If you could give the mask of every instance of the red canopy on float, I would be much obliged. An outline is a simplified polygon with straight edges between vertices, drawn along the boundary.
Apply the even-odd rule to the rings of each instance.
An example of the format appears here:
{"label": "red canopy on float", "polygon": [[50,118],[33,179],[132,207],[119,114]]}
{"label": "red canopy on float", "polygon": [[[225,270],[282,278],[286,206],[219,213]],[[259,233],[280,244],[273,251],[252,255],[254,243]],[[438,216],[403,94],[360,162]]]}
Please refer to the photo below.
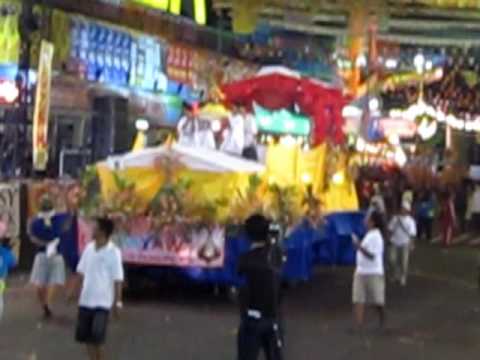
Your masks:
{"label": "red canopy on float", "polygon": [[240,103],[250,107],[254,101],[261,106],[271,110],[276,110],[290,107],[297,104],[302,112],[311,117],[313,124],[312,140],[315,145],[322,143],[326,140],[331,140],[337,144],[344,143],[345,135],[343,131],[344,120],[342,116],[342,108],[346,105],[347,101],[340,90],[319,82],[305,78],[289,76],[278,73],[274,73],[224,85],[222,89],[226,102],[231,103]]}

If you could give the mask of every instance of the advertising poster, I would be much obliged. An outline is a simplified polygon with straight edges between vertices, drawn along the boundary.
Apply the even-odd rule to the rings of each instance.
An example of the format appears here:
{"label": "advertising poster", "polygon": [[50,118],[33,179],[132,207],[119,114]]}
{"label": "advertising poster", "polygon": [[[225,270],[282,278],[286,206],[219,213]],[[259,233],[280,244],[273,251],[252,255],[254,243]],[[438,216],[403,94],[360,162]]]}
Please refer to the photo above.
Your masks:
{"label": "advertising poster", "polygon": [[51,43],[42,40],[40,52],[38,74],[33,123],[33,166],[35,170],[40,171],[46,170],[48,159],[48,125],[50,105],[51,81],[52,64],[54,51],[54,47]]}

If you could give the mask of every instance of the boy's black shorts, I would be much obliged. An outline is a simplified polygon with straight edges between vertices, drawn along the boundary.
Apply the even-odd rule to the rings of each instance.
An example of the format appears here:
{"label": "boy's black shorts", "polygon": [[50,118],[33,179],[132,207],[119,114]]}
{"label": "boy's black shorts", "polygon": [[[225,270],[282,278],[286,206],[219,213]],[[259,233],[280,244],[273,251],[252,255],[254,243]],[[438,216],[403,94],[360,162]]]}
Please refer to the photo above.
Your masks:
{"label": "boy's black shorts", "polygon": [[79,308],[76,332],[76,342],[92,345],[102,345],[105,343],[109,318],[109,310],[98,308],[93,309],[82,307]]}

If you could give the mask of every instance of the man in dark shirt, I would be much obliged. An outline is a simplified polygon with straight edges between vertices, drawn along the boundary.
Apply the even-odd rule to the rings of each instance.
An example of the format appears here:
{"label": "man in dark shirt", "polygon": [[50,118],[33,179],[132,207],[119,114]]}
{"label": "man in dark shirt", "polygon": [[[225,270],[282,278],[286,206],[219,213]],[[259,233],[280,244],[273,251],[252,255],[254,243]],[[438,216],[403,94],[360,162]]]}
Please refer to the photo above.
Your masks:
{"label": "man in dark shirt", "polygon": [[267,360],[282,360],[283,343],[279,319],[280,292],[281,286],[281,273],[283,262],[282,250],[269,242],[269,221],[261,215],[253,215],[246,221],[245,228],[247,235],[252,243],[251,249],[239,259],[238,272],[245,278],[245,284],[240,290],[241,312],[241,323],[238,336],[238,360],[257,360],[261,349],[264,351]]}

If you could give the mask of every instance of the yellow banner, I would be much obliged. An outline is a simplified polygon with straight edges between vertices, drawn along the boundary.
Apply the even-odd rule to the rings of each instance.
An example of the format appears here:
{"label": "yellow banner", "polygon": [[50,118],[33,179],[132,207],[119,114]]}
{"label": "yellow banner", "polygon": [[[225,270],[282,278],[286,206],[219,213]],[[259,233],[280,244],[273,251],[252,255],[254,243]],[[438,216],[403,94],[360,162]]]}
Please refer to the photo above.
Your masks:
{"label": "yellow banner", "polygon": [[140,4],[157,9],[165,11],[168,10],[169,6],[169,1],[167,0],[134,0],[131,2],[135,3]]}
{"label": "yellow banner", "polygon": [[[164,11],[168,11],[173,14],[180,15],[182,11],[182,0],[130,0],[130,3],[137,4],[157,9]],[[201,25],[205,25],[207,21],[207,5],[206,0],[193,0],[194,14],[194,18],[197,24]]]}
{"label": "yellow banner", "polygon": [[36,92],[34,116],[33,121],[33,166],[35,170],[40,171],[46,170],[48,161],[48,125],[50,105],[52,66],[54,50],[54,45],[42,39],[40,51],[38,72]]}

